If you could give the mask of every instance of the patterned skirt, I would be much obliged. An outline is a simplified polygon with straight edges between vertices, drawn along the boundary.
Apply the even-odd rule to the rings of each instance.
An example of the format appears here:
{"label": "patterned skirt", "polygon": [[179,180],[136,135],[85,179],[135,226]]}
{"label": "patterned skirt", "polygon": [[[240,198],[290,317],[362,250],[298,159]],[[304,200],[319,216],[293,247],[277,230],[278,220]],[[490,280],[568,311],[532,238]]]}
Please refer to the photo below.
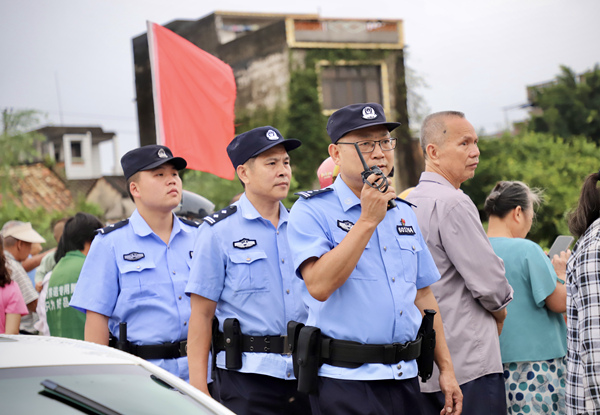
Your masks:
{"label": "patterned skirt", "polygon": [[508,414],[554,414],[559,415],[566,414],[565,401],[566,365],[564,357],[543,361],[504,363],[504,376],[507,401]]}

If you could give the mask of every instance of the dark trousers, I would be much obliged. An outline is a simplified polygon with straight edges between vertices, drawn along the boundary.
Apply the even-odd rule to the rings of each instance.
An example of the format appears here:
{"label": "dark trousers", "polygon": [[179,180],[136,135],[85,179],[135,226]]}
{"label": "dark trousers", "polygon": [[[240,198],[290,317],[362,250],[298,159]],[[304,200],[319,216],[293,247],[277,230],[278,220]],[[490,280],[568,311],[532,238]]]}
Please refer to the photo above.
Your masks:
{"label": "dark trousers", "polygon": [[280,379],[268,376],[220,369],[216,369],[219,400],[222,404],[238,415],[283,415],[310,415],[310,406],[307,395],[297,392],[297,381]]}
{"label": "dark trousers", "polygon": [[364,381],[344,380],[322,377],[318,377],[318,395],[310,395],[310,401],[313,415],[421,415],[422,401],[420,390],[417,378],[402,380],[386,380]]}
{"label": "dark trousers", "polygon": [[[506,415],[507,411],[506,402],[506,397],[503,374],[499,373],[494,373],[476,379],[460,386],[463,394],[463,415]],[[438,415],[444,406],[445,400],[442,392],[435,392],[433,393],[423,393],[424,401],[424,415]]]}

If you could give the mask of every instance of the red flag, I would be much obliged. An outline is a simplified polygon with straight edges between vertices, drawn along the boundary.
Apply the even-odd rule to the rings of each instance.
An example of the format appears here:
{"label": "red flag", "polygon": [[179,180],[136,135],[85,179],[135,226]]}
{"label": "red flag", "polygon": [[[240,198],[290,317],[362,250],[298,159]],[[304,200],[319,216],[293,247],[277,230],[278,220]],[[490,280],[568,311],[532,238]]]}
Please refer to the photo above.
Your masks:
{"label": "red flag", "polygon": [[148,22],[148,33],[156,123],[157,141],[169,147],[175,156],[181,156],[185,158],[190,169],[211,173],[223,178],[231,180],[235,178],[235,172],[226,152],[226,147],[235,136],[234,121],[234,109],[236,94],[236,87],[232,67],[171,31],[157,24]]}

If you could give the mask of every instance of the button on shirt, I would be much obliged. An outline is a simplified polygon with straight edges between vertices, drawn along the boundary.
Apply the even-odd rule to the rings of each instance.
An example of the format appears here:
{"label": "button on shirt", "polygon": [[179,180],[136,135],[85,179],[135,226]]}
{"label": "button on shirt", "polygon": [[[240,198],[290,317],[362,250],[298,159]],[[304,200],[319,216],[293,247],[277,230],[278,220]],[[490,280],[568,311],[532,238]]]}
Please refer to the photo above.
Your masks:
{"label": "button on shirt", "polygon": [[[324,302],[319,302],[306,291],[302,295],[310,310],[307,325],[319,327],[324,335],[337,339],[356,341],[365,344],[388,344],[415,340],[422,320],[420,312],[414,303],[417,290],[426,287],[439,279],[439,274],[418,228],[416,218],[410,207],[404,203],[398,203],[396,207],[388,211],[382,222],[378,225],[355,268],[345,283]],[[288,237],[293,250],[294,265],[298,277],[303,278],[298,269],[303,262],[312,257],[318,258],[337,246],[360,216],[361,212],[360,200],[340,177],[332,186],[334,191],[320,194],[308,199],[299,199],[291,209]],[[319,376],[351,380],[402,379],[414,378],[418,373],[415,360],[392,365],[376,364],[365,364],[355,369],[344,368],[324,364],[319,371]]]}
{"label": "button on shirt", "polygon": [[[136,210],[130,218],[128,224],[105,235],[99,234],[94,238],[69,305],[82,311],[89,310],[109,317],[109,330],[117,339],[119,334],[119,322],[127,322],[127,339],[137,345],[149,345],[175,342],[187,339],[188,326],[191,310],[189,298],[184,293],[188,278],[193,246],[197,228],[183,223],[174,216],[172,231],[167,245],[156,235]],[[160,359],[151,361],[183,379],[189,379],[187,357],[175,359]]]}
{"label": "button on shirt", "polygon": [[[236,204],[238,211],[211,226],[207,222],[201,225],[194,249],[194,255],[190,277],[186,292],[196,294],[218,303],[215,314],[219,321],[219,329],[223,332],[223,321],[228,318],[237,318],[240,323],[241,332],[245,335],[266,336],[283,335],[287,334],[287,323],[292,320],[302,322],[306,321],[307,312],[300,294],[305,287],[303,283],[295,277],[287,238],[288,212],[281,202],[279,222],[276,230],[271,222],[263,218],[244,194]],[[242,367],[239,372],[261,374],[283,379],[294,379],[291,356],[253,352],[242,354]],[[217,367],[225,369],[225,352],[220,352],[217,357]]]}
{"label": "button on shirt", "polygon": [[[489,374],[503,372],[497,326],[494,318],[490,312],[504,309],[513,298],[513,291],[506,278],[502,260],[496,256],[481,224],[477,209],[470,198],[437,173],[423,172],[418,185],[406,198],[417,206],[415,212],[428,246],[441,274],[441,280],[431,287],[438,303],[443,320],[445,334],[458,383],[462,384]],[[439,391],[439,371],[435,365],[432,378],[421,386],[422,393]]]}

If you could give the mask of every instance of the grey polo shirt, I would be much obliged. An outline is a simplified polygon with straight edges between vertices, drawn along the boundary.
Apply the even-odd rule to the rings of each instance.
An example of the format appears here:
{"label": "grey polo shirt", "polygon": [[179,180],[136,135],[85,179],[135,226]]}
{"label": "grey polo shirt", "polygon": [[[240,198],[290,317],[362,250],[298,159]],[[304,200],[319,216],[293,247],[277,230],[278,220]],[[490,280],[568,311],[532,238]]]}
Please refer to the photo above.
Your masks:
{"label": "grey polo shirt", "polygon": [[[422,233],[441,275],[441,279],[430,286],[440,307],[446,338],[451,355],[458,383],[463,384],[488,374],[503,372],[496,322],[490,311],[497,311],[506,307],[513,297],[513,291],[505,276],[503,260],[496,256],[482,226],[476,206],[468,196],[453,186],[439,174],[431,172],[423,172],[417,187],[409,193],[407,200],[416,205],[414,209]],[[432,378],[421,386],[421,392],[435,392],[440,390],[438,370],[435,366]]]}

